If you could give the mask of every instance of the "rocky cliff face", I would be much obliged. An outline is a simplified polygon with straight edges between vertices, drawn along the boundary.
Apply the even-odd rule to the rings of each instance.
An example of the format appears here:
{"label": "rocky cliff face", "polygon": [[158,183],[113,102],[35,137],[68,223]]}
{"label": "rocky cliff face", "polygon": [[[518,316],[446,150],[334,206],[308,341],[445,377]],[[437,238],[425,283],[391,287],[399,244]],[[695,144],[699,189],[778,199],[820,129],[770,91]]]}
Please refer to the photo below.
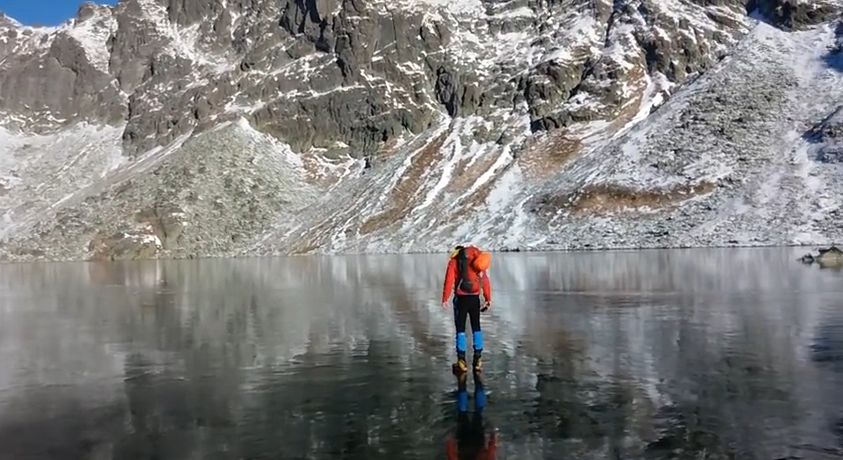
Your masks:
{"label": "rocky cliff face", "polygon": [[[2,253],[8,258],[110,258],[355,251],[440,250],[463,238],[495,247],[549,248],[819,242],[840,236],[830,212],[838,208],[834,124],[843,101],[836,22],[843,7],[838,1],[748,0],[470,0],[455,2],[436,0],[123,0],[114,8],[84,5],[73,20],[56,29],[32,29],[0,16],[0,202]],[[759,215],[787,220],[769,231],[760,227]],[[764,187],[781,187],[788,192],[771,197]],[[815,211],[785,212],[793,203]]]}

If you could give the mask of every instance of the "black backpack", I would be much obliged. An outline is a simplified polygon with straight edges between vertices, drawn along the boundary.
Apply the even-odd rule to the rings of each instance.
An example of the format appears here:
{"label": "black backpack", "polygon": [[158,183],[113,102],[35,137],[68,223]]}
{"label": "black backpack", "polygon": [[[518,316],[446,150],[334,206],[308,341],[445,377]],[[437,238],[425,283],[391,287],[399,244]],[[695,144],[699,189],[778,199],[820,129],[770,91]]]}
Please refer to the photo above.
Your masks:
{"label": "black backpack", "polygon": [[471,267],[470,267],[464,247],[460,247],[456,258],[457,262],[457,283],[456,287],[460,290],[471,293],[479,291],[479,286],[476,285],[476,280],[470,277]]}

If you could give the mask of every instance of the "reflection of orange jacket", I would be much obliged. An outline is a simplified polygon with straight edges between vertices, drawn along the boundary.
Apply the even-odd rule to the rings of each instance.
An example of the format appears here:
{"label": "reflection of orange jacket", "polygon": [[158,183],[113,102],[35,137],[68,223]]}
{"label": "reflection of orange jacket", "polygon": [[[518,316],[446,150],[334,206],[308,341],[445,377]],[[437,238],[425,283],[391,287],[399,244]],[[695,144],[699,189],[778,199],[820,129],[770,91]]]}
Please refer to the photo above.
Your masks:
{"label": "reflection of orange jacket", "polygon": [[[478,449],[473,458],[475,460],[496,460],[496,435],[492,434],[490,437],[485,447]],[[453,438],[449,438],[446,447],[446,460],[460,460],[460,458],[471,458],[464,455],[461,457],[460,454],[457,440]]]}
{"label": "reflection of orange jacket", "polygon": [[[449,261],[447,266],[443,291],[442,302],[444,303],[448,301],[452,293],[459,295],[480,295],[480,288],[473,292],[464,292],[456,286],[458,274],[457,257],[452,257]],[[469,262],[468,275],[474,282],[475,286],[481,285],[484,298],[487,302],[491,302],[491,288],[489,278],[485,272],[476,272],[471,266],[471,261],[480,253],[479,249],[472,247],[464,248]]]}
{"label": "reflection of orange jacket", "polygon": [[446,460],[459,460],[459,453],[457,443],[455,439],[449,438],[446,444]]}

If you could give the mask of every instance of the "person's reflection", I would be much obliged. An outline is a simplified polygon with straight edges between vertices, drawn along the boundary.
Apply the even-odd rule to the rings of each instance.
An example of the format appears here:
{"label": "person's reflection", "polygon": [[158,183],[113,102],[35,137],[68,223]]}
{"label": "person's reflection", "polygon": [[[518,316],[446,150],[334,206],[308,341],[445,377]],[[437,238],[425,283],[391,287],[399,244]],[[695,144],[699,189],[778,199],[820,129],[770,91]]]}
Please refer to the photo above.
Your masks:
{"label": "person's reflection", "polygon": [[474,377],[474,392],[475,410],[473,414],[469,414],[469,397],[467,387],[467,373],[462,372],[457,375],[458,383],[457,396],[458,422],[455,432],[448,437],[446,447],[447,460],[494,460],[496,456],[497,438],[494,432],[490,433],[487,440],[483,414],[486,403],[486,395],[481,376],[475,372]]}

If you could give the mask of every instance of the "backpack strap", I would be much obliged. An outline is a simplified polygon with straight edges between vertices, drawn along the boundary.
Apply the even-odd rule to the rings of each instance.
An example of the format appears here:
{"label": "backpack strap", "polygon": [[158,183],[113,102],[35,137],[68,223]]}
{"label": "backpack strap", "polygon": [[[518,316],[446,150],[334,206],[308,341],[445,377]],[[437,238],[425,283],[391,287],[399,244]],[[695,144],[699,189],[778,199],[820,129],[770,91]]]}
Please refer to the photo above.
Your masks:
{"label": "backpack strap", "polygon": [[467,256],[465,252],[465,248],[460,247],[458,251],[456,259],[457,263],[457,269],[456,286],[459,287],[460,283],[464,278],[468,267],[468,263]]}

